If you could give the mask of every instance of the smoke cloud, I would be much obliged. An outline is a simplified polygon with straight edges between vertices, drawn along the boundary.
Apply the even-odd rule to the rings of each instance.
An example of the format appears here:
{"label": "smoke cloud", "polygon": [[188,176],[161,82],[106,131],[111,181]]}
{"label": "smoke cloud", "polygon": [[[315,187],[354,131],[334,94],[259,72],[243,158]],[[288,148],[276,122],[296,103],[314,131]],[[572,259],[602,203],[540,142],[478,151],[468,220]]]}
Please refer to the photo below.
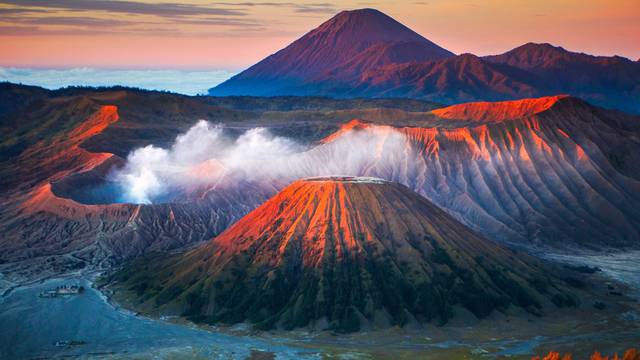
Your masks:
{"label": "smoke cloud", "polygon": [[123,189],[123,202],[146,203],[187,200],[211,190],[229,188],[249,182],[279,188],[298,178],[335,175],[370,176],[393,178],[398,169],[411,169],[406,166],[398,166],[419,158],[410,154],[411,150],[404,135],[391,127],[375,127],[348,131],[330,142],[313,145],[303,145],[291,139],[273,135],[265,128],[253,128],[236,137],[229,136],[221,125],[213,125],[202,119],[185,133],[178,136],[172,146],[168,150],[151,145],[137,149],[130,154],[124,167],[115,171],[111,176]]}

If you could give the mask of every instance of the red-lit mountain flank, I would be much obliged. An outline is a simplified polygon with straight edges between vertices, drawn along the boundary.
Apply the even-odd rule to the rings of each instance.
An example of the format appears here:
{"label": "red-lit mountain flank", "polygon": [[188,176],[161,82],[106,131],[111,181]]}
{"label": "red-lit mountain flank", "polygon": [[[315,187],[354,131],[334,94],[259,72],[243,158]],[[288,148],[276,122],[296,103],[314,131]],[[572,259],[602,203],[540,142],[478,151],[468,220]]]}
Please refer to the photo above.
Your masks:
{"label": "red-lit mountain flank", "polygon": [[[0,259],[5,273],[19,274],[18,280],[87,267],[104,267],[127,258],[150,252],[176,248],[205,240],[216,234],[268,197],[273,190],[253,189],[250,184],[242,189],[228,189],[224,192],[210,191],[202,199],[186,199],[173,204],[135,204],[113,203],[121,190],[113,186],[104,186],[109,171],[123,162],[121,158],[109,153],[92,153],[80,147],[83,142],[99,133],[118,119],[117,108],[113,106],[99,106],[98,110],[77,125],[48,140],[39,141],[21,154],[18,161],[3,165],[3,171],[10,171],[13,177],[5,180],[16,184],[9,193],[2,193],[0,216],[0,230],[4,234],[0,242],[3,250]],[[107,202],[81,203],[76,200],[99,199],[102,195]]]}
{"label": "red-lit mountain flank", "polygon": [[[24,188],[28,188],[47,178],[54,181],[58,180],[71,173],[90,170],[110,158],[112,154],[88,152],[80,147],[83,142],[101,132],[113,123],[117,122],[119,118],[117,106],[80,103],[71,106],[63,101],[55,101],[41,111],[46,112],[51,111],[53,116],[39,125],[42,128],[50,127],[54,133],[57,129],[68,127],[63,136],[56,136],[46,139],[36,140],[34,144],[25,150],[21,155],[26,161],[8,163],[4,171],[11,172],[12,177],[2,181],[9,186],[16,185]],[[25,119],[26,123],[37,119]]]}
{"label": "red-lit mountain flank", "polygon": [[[564,246],[612,247],[637,246],[640,235],[640,191],[639,118],[593,107],[576,98],[557,96],[553,97],[493,103],[468,103],[435,110],[424,121],[439,125],[427,127],[403,127],[383,126],[355,121],[345,124],[344,128],[326,138],[324,142],[334,142],[352,131],[400,132],[406,135],[406,150],[397,151],[390,167],[390,160],[371,163],[360,175],[374,176],[401,182],[423,195],[477,231],[490,238],[530,246]],[[378,148],[385,148],[389,138],[380,135]]]}
{"label": "red-lit mountain flank", "polygon": [[525,118],[530,117],[547,110],[553,106],[560,100],[569,97],[566,95],[559,96],[499,102],[481,102],[460,104],[438,109],[432,111],[432,113],[441,118],[455,120],[461,120],[471,122],[498,122]]}
{"label": "red-lit mountain flank", "polygon": [[341,331],[355,331],[364,326],[387,326],[434,321],[445,322],[454,315],[453,306],[460,305],[478,317],[488,316],[492,311],[518,307],[535,314],[543,313],[546,307],[573,305],[575,300],[545,266],[524,254],[515,254],[477,235],[422,197],[401,185],[373,178],[330,177],[300,180],[293,183],[211,241],[191,251],[166,259],[158,258],[142,261],[119,272],[113,278],[121,289],[132,289],[141,309],[166,314],[184,315],[197,322],[226,323],[249,321],[263,328],[279,327],[290,328],[309,326],[319,329],[329,328]]}

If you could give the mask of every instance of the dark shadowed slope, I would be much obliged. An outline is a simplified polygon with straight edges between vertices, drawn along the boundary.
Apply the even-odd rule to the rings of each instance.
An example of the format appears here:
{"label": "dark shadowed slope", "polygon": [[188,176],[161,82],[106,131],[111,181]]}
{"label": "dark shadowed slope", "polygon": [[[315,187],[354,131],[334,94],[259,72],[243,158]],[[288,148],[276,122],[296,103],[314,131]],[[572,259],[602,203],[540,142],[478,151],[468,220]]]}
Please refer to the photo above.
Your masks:
{"label": "dark shadowed slope", "polygon": [[590,55],[582,53],[576,53],[548,44],[541,44],[529,43],[502,54],[483,58],[494,63],[507,65],[528,71],[535,76],[540,84],[538,95],[557,93],[567,93],[584,99],[601,106],[640,113],[640,64],[623,57],[615,56],[611,57]]}
{"label": "dark shadowed slope", "polygon": [[575,64],[594,65],[603,65],[621,63],[632,63],[632,60],[617,56],[610,57],[604,56],[595,56],[583,53],[578,53],[569,51],[559,46],[554,46],[548,43],[528,43],[499,55],[485,56],[484,59],[497,63],[501,63],[524,69],[548,69],[561,67],[571,63]]}
{"label": "dark shadowed slope", "polygon": [[633,112],[640,112],[640,64],[621,57],[600,57],[574,53],[546,44],[528,44],[501,55],[481,58],[471,54],[464,54],[438,61],[416,62],[387,64],[364,71],[359,77],[347,85],[334,82],[331,78],[318,80],[320,92],[337,96],[396,97],[420,98],[443,103],[454,103],[479,100],[494,101],[554,95],[564,93],[583,98],[597,105]]}
{"label": "dark shadowed slope", "polygon": [[281,327],[289,329],[306,326],[343,331],[355,331],[368,326],[382,327],[434,321],[444,323],[455,315],[454,306],[459,305],[481,319],[496,310],[506,311],[512,306],[534,314],[542,314],[548,306],[574,305],[576,300],[544,265],[526,255],[506,250],[474,233],[424,198],[401,185],[373,178],[329,177],[296,181],[211,241],[185,254],[142,261],[125,268],[114,276],[119,288],[131,290],[141,310],[186,316],[197,322],[218,323],[252,322],[263,328]]}
{"label": "dark shadowed slope", "polygon": [[343,11],[283,49],[265,59],[227,81],[210,90],[210,94],[219,96],[230,95],[307,95],[319,92],[314,82],[328,78],[335,82],[345,83],[365,71],[381,65],[414,61],[436,60],[453,56],[452,53],[438,46],[386,15],[374,9],[362,9],[350,11]]}
{"label": "dark shadowed slope", "polygon": [[538,92],[536,79],[530,74],[525,71],[505,65],[490,63],[472,54],[464,54],[439,61],[414,63],[392,64],[380,67],[364,72],[358,80],[354,82],[351,89],[347,90],[347,95],[378,97],[401,97],[435,99],[443,103],[454,103],[464,101],[473,101],[479,99],[493,101],[534,96]]}
{"label": "dark shadowed slope", "polygon": [[5,82],[0,82],[0,93],[3,93],[0,97],[0,126],[6,126],[10,127],[14,124],[6,124],[4,119],[6,114],[8,114],[27,106],[35,101],[47,98],[51,92],[47,90],[39,87],[22,85]]}

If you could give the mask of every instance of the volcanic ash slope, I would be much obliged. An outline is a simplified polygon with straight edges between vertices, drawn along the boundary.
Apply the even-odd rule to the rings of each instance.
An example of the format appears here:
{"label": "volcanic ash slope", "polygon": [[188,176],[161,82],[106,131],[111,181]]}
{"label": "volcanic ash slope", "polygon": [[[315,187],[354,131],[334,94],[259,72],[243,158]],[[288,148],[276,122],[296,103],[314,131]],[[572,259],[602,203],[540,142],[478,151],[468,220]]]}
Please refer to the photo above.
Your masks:
{"label": "volcanic ash slope", "polygon": [[112,276],[115,288],[131,294],[140,310],[151,313],[181,315],[197,322],[230,324],[249,321],[261,328],[298,328],[329,329],[349,332],[364,328],[432,322],[442,324],[459,313],[472,313],[480,319],[497,310],[542,315],[548,307],[576,305],[576,299],[544,264],[525,255],[507,250],[479,236],[424,198],[402,185],[373,178],[330,177],[305,179],[294,182],[213,240],[186,253],[164,258],[145,259],[130,265]]}

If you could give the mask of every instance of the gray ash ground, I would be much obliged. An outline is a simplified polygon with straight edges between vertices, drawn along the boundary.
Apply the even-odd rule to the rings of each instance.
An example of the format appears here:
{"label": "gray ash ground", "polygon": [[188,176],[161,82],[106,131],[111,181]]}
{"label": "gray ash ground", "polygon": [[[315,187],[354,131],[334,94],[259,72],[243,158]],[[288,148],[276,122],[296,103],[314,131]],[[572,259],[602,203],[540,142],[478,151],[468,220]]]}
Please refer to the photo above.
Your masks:
{"label": "gray ash ground", "polygon": [[[145,318],[113,307],[88,281],[81,278],[52,279],[35,285],[18,288],[0,301],[0,359],[52,358],[69,357],[167,358],[178,353],[192,358],[246,359],[251,353],[264,352],[276,354],[278,359],[295,359],[314,356],[311,350],[299,349],[255,338],[226,335],[182,325]],[[69,283],[81,283],[86,289],[82,295],[52,298],[42,298],[37,295],[45,290]],[[55,342],[68,340],[85,342],[78,346],[58,347]]]}
{"label": "gray ash ground", "polygon": [[560,263],[571,266],[582,266],[591,268],[597,271],[601,271],[606,277],[616,282],[622,283],[629,287],[630,291],[629,295],[634,297],[640,300],[640,251],[626,251],[624,252],[616,252],[601,254],[581,254],[546,254],[541,257]]}

